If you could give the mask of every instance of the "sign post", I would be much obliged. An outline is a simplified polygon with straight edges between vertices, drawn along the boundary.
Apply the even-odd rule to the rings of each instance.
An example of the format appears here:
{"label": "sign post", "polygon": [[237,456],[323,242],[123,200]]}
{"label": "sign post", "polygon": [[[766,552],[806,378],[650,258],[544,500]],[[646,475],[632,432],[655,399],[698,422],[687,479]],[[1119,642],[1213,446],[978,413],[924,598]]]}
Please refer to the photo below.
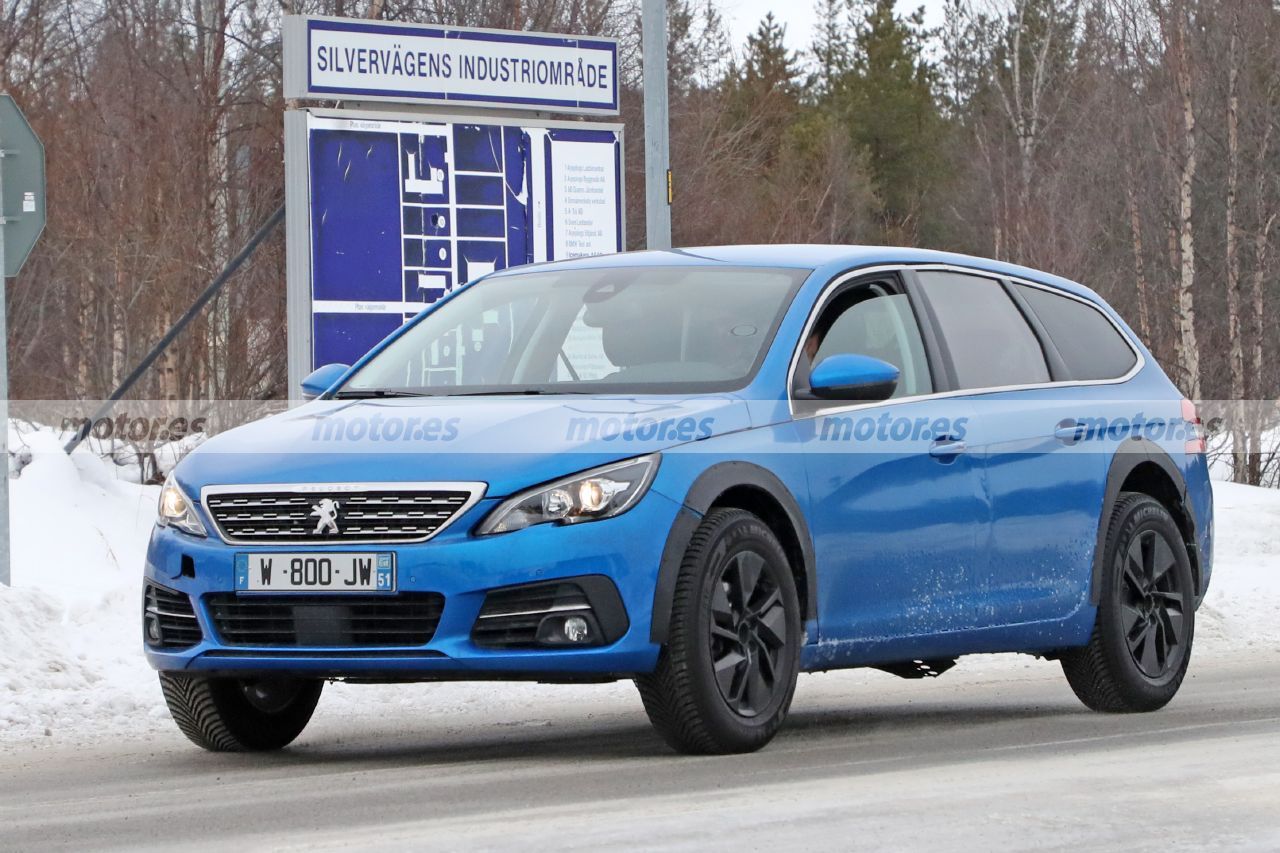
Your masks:
{"label": "sign post", "polygon": [[642,0],[642,45],[646,188],[646,247],[650,249],[670,249],[672,244],[671,231],[672,173],[670,168],[667,63],[667,19],[666,0]]}
{"label": "sign post", "polygon": [[12,98],[4,93],[0,98],[0,267],[4,271],[0,283],[0,456],[5,466],[0,475],[0,584],[9,585],[11,581],[10,567],[8,415],[7,328],[5,285],[7,278],[16,276],[44,228],[45,175],[43,146]]}

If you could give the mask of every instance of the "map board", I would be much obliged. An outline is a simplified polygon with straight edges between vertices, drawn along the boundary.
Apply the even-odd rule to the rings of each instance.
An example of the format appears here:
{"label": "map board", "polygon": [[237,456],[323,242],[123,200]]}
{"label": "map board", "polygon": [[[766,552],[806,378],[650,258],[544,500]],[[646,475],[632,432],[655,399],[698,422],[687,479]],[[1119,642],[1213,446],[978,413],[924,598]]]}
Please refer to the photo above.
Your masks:
{"label": "map board", "polygon": [[397,327],[452,290],[491,271],[528,263],[621,251],[625,245],[621,125],[395,114],[341,110],[290,110],[286,115],[290,298],[298,293],[293,279],[305,280],[310,341],[290,341],[290,352],[306,354],[298,376],[326,363],[352,363]]}
{"label": "map board", "polygon": [[[298,395],[300,381],[318,365],[353,362],[408,319],[458,287],[489,272],[528,263],[621,251],[625,245],[622,125],[547,120],[548,114],[617,115],[620,103],[619,42],[608,37],[287,14],[282,23],[283,85],[286,99],[315,105],[285,112],[287,331],[290,394]],[[440,362],[439,381],[461,381],[466,368],[457,360]]]}

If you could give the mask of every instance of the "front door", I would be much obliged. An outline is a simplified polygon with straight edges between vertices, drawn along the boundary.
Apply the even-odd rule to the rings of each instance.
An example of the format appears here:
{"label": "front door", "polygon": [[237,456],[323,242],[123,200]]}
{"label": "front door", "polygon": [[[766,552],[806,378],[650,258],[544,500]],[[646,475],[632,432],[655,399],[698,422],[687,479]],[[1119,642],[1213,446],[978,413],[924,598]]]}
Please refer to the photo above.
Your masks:
{"label": "front door", "polygon": [[[796,369],[797,428],[805,449],[811,503],[809,516],[817,561],[821,645],[832,664],[877,660],[879,647],[902,637],[931,638],[974,626],[974,583],[983,566],[977,546],[990,516],[979,473],[968,447],[972,441],[972,406],[964,399],[933,397],[935,385],[913,304],[896,278],[854,282],[828,299],[807,335]],[[808,372],[825,358],[836,354],[867,354],[895,365],[901,374],[893,398],[871,406],[813,400],[807,386]],[[926,642],[912,647],[927,655],[930,645]]]}

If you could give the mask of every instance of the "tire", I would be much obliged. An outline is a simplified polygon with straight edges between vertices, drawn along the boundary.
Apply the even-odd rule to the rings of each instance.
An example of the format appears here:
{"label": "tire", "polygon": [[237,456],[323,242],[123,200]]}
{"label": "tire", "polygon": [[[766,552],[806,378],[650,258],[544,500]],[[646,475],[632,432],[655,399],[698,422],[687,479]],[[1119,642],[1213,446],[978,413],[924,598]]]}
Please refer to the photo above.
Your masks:
{"label": "tire", "polygon": [[[751,513],[736,509],[718,509],[708,513],[693,535],[677,576],[667,645],[662,649],[655,672],[635,679],[645,708],[655,729],[671,747],[685,754],[717,754],[751,752],[771,741],[789,710],[798,674],[801,639],[801,617],[794,579],[786,554],[768,526]],[[717,678],[716,660],[722,665]]]}
{"label": "tire", "polygon": [[293,741],[307,725],[317,704],[324,681],[308,679],[256,679],[210,678],[162,672],[159,677],[163,694],[174,721],[185,736],[198,746],[213,752],[269,751],[281,749]]}
{"label": "tire", "polygon": [[1106,535],[1099,607],[1089,645],[1063,653],[1061,664],[1072,689],[1085,705],[1094,711],[1117,713],[1154,711],[1166,705],[1178,691],[1188,667],[1194,635],[1195,593],[1190,562],[1180,531],[1165,506],[1145,494],[1124,492],[1112,512]]}

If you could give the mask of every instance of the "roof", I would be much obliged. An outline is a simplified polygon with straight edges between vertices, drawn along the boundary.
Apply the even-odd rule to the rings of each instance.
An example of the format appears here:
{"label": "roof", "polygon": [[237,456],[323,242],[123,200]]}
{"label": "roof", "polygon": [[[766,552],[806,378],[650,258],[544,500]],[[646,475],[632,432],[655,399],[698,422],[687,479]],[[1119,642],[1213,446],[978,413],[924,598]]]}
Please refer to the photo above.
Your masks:
{"label": "roof", "polygon": [[[1049,285],[1099,301],[1097,295],[1082,285],[1051,274],[1025,267],[968,255],[904,247],[805,244],[745,245],[685,248],[660,251],[643,251],[597,256],[538,264],[535,268],[539,270],[595,269],[628,266],[651,266],[726,265],[781,267],[818,270],[827,276],[862,266],[882,264],[946,264],[973,268],[997,274],[1021,278]],[[511,273],[530,271],[531,266],[512,268]]]}

